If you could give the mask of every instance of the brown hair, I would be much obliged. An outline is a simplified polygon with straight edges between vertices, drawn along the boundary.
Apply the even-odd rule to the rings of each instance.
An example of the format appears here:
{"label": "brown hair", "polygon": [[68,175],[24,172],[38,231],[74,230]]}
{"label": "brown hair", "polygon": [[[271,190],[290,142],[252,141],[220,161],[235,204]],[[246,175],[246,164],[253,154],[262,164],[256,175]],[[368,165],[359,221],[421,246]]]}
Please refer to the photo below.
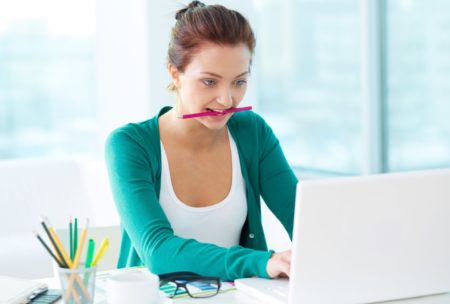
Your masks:
{"label": "brown hair", "polygon": [[[221,45],[228,45],[233,46],[243,42],[247,46],[253,55],[256,42],[253,32],[247,19],[237,11],[231,10],[221,5],[206,5],[199,1],[192,1],[188,6],[178,11],[175,16],[177,20],[175,25],[172,29],[171,38],[168,51],[168,62],[174,66],[182,73],[201,45],[209,42]],[[175,90],[174,84],[169,84],[168,89]]]}

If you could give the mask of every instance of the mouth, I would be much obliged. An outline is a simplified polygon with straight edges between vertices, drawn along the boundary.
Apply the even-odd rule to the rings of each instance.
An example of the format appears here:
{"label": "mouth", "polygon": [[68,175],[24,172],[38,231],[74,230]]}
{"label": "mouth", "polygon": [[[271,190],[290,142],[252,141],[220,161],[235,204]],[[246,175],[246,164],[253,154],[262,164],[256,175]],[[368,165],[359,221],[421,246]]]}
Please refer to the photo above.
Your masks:
{"label": "mouth", "polygon": [[226,111],[230,109],[220,109],[206,108],[207,113],[208,112],[217,113],[217,115],[222,115],[226,114]]}
{"label": "mouth", "polygon": [[186,119],[198,117],[210,116],[215,117],[219,116],[223,117],[227,114],[232,114],[236,112],[239,112],[252,110],[252,106],[246,106],[242,107],[234,107],[227,109],[221,109],[205,108],[203,112],[189,114],[185,114],[179,117],[179,118]]}

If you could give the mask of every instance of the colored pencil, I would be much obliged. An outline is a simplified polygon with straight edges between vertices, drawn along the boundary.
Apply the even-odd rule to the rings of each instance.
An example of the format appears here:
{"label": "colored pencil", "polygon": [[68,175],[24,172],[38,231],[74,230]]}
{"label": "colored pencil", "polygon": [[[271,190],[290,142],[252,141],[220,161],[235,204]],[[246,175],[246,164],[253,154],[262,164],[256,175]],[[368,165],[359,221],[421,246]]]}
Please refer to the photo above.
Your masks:
{"label": "colored pencil", "polygon": [[106,237],[102,242],[92,262],[91,266],[96,266],[98,262],[104,255],[109,245],[109,241]]}
{"label": "colored pencil", "polygon": [[55,261],[58,265],[59,267],[63,267],[62,263],[61,263],[52,251],[41,237],[36,231],[33,231],[35,234],[37,238],[44,247]]}
{"label": "colored pencil", "polygon": [[[89,223],[89,219],[87,219],[85,228],[82,231],[79,242],[79,246],[77,246],[77,248],[73,262],[70,268],[75,270],[78,266],[81,255],[87,235],[88,227]],[[69,279],[68,282],[67,286],[68,286],[66,291],[65,298],[68,298],[72,290],[76,290],[74,288],[75,279],[77,281],[78,285],[83,293],[85,297],[89,299],[90,297],[89,293],[86,288],[78,274],[72,274]]]}
{"label": "colored pencil", "polygon": [[225,115],[229,113],[239,112],[244,111],[252,110],[252,106],[247,106],[243,107],[237,108],[232,108],[224,111],[222,112],[218,112],[212,111],[202,112],[190,114],[185,114],[181,116],[182,119],[186,119],[198,117],[213,116],[218,116]]}
{"label": "colored pencil", "polygon": [[90,268],[92,263],[95,247],[95,243],[93,239],[89,239],[88,244],[87,252],[86,255],[85,268]]}
{"label": "colored pencil", "polygon": [[77,250],[78,242],[78,220],[75,216],[74,223],[74,229],[73,234],[74,232],[73,241],[73,253],[75,257],[75,255]]}
{"label": "colored pencil", "polygon": [[76,249],[74,260],[72,264],[72,269],[78,267],[79,259],[80,259],[84,244],[87,236],[87,233],[89,222],[88,218],[86,221],[86,225],[84,229],[82,231],[79,242],[79,246],[77,246],[77,251]]}
{"label": "colored pencil", "polygon": [[70,257],[72,261],[74,257],[73,244],[73,232],[72,217],[70,217],[69,226],[69,243]]}
{"label": "colored pencil", "polygon": [[44,230],[46,233],[51,242],[57,253],[58,260],[61,262],[62,266],[62,267],[67,268],[68,266],[68,264],[64,261],[63,256],[61,252],[51,234],[47,226],[43,217],[41,217],[41,225],[43,226]]}
{"label": "colored pencil", "polygon": [[62,254],[64,262],[65,262],[69,269],[72,265],[72,261],[69,256],[61,241],[60,240],[55,228],[51,227],[49,227],[49,230],[57,245],[59,249]]}

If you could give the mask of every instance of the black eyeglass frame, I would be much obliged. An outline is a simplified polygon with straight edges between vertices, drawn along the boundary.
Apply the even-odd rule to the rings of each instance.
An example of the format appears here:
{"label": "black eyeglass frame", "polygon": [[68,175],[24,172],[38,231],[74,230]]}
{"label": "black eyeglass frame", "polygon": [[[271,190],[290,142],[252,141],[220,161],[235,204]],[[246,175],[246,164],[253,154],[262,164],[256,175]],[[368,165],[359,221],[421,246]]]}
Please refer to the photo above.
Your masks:
{"label": "black eyeglass frame", "polygon": [[[179,289],[182,287],[191,298],[207,298],[212,297],[218,294],[220,290],[221,286],[221,281],[219,277],[214,277],[202,276],[196,273],[192,272],[174,272],[170,273],[159,275],[160,283],[159,285],[160,287],[170,282],[176,284],[175,292],[168,297],[172,298],[176,296]],[[198,281],[202,281],[202,280],[206,281],[210,281],[217,284],[217,288],[214,294],[203,296],[192,295],[186,285],[192,282]],[[178,281],[186,281],[182,283]]]}

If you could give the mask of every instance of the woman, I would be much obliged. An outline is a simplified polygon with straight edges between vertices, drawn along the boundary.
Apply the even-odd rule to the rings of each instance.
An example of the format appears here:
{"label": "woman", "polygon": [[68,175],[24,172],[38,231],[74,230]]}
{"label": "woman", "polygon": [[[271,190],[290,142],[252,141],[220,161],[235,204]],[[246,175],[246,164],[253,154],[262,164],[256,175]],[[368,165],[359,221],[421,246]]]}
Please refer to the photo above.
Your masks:
{"label": "woman", "polygon": [[182,271],[190,271],[209,276],[217,276],[224,280],[255,276],[266,278],[289,275],[290,250],[278,253],[267,250],[261,222],[260,200],[261,196],[292,237],[296,179],[284,156],[278,141],[263,119],[250,111],[184,119],[179,118],[184,114],[203,112],[221,112],[236,108],[244,97],[256,40],[247,20],[239,13],[219,5],[206,5],[194,0],[185,8],[177,12],[168,53],[168,70],[173,83],[168,87],[176,93],[175,108],[165,107],[152,119],[139,123],[128,124],[114,131],[107,140],[106,157],[112,189],[123,227],[123,234],[118,267],[145,265],[155,274]]}

